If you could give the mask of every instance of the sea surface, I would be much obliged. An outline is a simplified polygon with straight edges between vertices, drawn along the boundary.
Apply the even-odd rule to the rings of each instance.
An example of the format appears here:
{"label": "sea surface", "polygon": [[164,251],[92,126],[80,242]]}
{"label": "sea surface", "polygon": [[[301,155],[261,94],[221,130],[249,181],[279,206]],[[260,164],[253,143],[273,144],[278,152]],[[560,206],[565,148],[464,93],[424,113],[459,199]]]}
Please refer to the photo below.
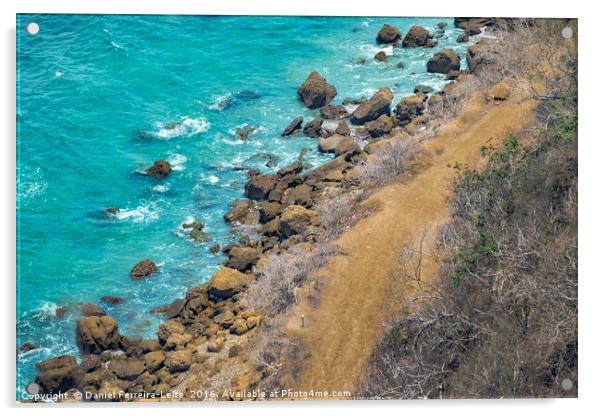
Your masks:
{"label": "sea surface", "polygon": [[[299,114],[310,120],[319,113],[302,106],[295,91],[312,70],[318,70],[338,91],[334,104],[346,97],[368,97],[384,85],[394,89],[394,104],[421,83],[440,90],[446,83],[443,75],[425,73],[427,59],[446,46],[464,55],[468,45],[455,42],[461,32],[453,27],[453,19],[429,18],[241,17],[100,15],[18,15],[17,24],[17,347],[28,341],[39,347],[17,356],[17,393],[35,378],[35,362],[63,354],[77,354],[74,333],[81,303],[97,303],[118,321],[120,332],[131,337],[154,337],[162,317],[148,311],[184,295],[187,289],[207,281],[225,258],[209,252],[211,244],[225,245],[237,237],[222,219],[231,201],[242,196],[247,172],[234,168],[257,168],[266,173],[293,162],[307,148],[305,162],[317,166],[332,157],[317,152],[317,140],[303,137],[280,138],[280,132]],[[404,33],[415,23],[435,32],[437,22],[447,22],[446,35],[434,49],[380,48],[375,43],[376,34],[384,22],[397,26]],[[160,265],[160,272],[143,281],[132,281],[128,276],[133,264],[146,257]],[[193,218],[202,221],[211,241],[199,245],[187,239],[180,226]],[[168,160],[175,169],[166,180],[156,180],[140,173],[158,159]],[[257,129],[246,141],[236,138],[235,129],[246,124]],[[113,306],[99,304],[101,295],[123,296],[127,302]],[[31,37],[24,29],[28,22],[39,23],[40,33]],[[382,49],[390,56],[387,63],[375,62],[373,55]],[[119,208],[118,215],[106,215],[104,208]]]}

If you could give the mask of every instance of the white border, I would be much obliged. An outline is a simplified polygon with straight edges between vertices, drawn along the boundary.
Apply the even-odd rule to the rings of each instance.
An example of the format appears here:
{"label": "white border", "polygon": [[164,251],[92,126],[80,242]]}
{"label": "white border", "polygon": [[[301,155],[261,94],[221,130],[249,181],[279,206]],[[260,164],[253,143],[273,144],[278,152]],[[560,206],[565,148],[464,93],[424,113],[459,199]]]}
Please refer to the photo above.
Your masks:
{"label": "white border", "polygon": [[9,412],[33,409],[28,405],[14,405],[15,327],[14,288],[15,266],[15,13],[108,13],[131,14],[222,14],[404,16],[498,16],[531,17],[579,17],[580,56],[579,173],[579,209],[581,226],[579,231],[580,289],[579,400],[539,400],[412,402],[298,402],[251,404],[230,403],[210,404],[172,404],[125,406],[107,404],[75,409],[55,406],[36,409],[46,415],[86,412],[93,415],[109,412],[143,412],[149,415],[219,413],[243,412],[250,414],[295,414],[344,412],[363,415],[372,411],[396,414],[404,412],[425,415],[466,415],[473,414],[504,415],[526,411],[550,414],[589,413],[596,408],[601,368],[600,301],[602,294],[598,237],[602,233],[599,206],[602,173],[598,167],[602,156],[600,126],[593,124],[600,119],[600,90],[602,66],[600,52],[599,12],[593,4],[562,1],[530,2],[519,0],[464,2],[445,0],[432,0],[420,2],[394,1],[359,2],[350,0],[300,0],[177,0],[161,1],[141,0],[100,0],[96,2],[81,0],[2,0],[2,34],[0,66],[3,96],[0,100],[4,136],[2,143],[2,236],[0,253],[2,257],[4,290],[2,322],[2,348],[4,363],[0,386],[3,405],[10,407]]}

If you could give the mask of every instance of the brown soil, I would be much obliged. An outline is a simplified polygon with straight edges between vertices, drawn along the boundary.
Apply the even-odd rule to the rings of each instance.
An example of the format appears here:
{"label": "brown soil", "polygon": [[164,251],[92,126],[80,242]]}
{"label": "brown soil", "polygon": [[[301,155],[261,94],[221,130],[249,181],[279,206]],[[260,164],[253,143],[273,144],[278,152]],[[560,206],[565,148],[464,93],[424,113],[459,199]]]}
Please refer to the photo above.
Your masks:
{"label": "brown soil", "polygon": [[[442,128],[435,138],[424,144],[424,154],[429,155],[420,170],[412,177],[407,177],[372,194],[364,203],[373,206],[378,206],[379,210],[343,233],[336,242],[344,254],[335,256],[320,274],[325,283],[320,293],[318,305],[313,306],[305,299],[300,299],[287,325],[287,333],[302,345],[303,359],[294,389],[302,391],[353,391],[365,370],[367,361],[381,334],[389,311],[394,307],[389,284],[399,266],[398,258],[404,247],[417,244],[424,235],[430,241],[436,236],[439,226],[448,221],[450,213],[448,199],[452,192],[456,165],[476,167],[482,166],[486,160],[481,153],[482,146],[497,146],[509,134],[527,127],[532,118],[536,102],[532,100],[519,101],[511,100],[495,103],[486,101],[482,95],[476,95],[459,117]],[[422,280],[436,278],[436,264],[432,264],[423,271]],[[305,328],[300,328],[301,314],[305,315]]]}

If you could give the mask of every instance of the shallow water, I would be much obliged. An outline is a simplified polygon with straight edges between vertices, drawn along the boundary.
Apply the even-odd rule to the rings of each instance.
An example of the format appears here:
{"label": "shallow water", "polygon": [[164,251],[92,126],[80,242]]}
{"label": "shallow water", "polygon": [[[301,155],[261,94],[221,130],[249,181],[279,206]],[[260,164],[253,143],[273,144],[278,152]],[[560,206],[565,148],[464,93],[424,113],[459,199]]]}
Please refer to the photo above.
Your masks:
{"label": "shallow water", "polygon": [[[19,15],[17,25],[18,69],[17,108],[17,195],[18,243],[17,346],[30,340],[41,348],[18,355],[18,390],[35,378],[35,362],[61,354],[77,354],[74,339],[75,320],[79,318],[78,305],[84,302],[98,303],[103,294],[127,298],[125,304],[104,307],[118,322],[121,333],[134,337],[154,337],[161,316],[149,314],[150,308],[167,303],[211,277],[224,257],[208,252],[214,243],[226,244],[236,237],[222,219],[229,203],[242,195],[247,173],[232,168],[251,167],[270,172],[295,160],[304,148],[311,148],[305,160],[315,166],[331,158],[316,151],[316,140],[302,137],[280,138],[280,132],[298,114],[311,119],[319,112],[302,107],[295,92],[311,70],[317,70],[339,90],[334,104],[346,97],[368,97],[383,85],[393,88],[396,102],[420,83],[440,88],[445,84],[443,75],[426,74],[426,62],[436,51],[449,46],[464,56],[467,44],[457,44],[453,19],[397,18],[134,16],[60,15]],[[383,48],[391,55],[387,64],[374,61],[376,34],[384,22],[396,25],[404,33],[415,23],[434,31],[440,21],[447,22],[446,36],[434,49]],[[179,226],[192,217],[204,221],[211,242],[197,245],[186,239]],[[144,281],[131,281],[128,275],[132,266],[141,258],[150,258],[162,266],[159,273]],[[176,168],[166,180],[155,180],[139,173],[157,159],[168,159]],[[257,129],[246,141],[237,140],[233,130],[246,123]],[[32,38],[23,29],[30,20],[40,24],[40,33]],[[109,206],[121,209],[113,218],[101,211]],[[278,166],[265,167],[272,154],[278,155]],[[68,308],[63,320],[56,317],[57,307]],[[364,66],[355,64],[358,58],[366,58]],[[405,69],[396,68],[403,61]]]}

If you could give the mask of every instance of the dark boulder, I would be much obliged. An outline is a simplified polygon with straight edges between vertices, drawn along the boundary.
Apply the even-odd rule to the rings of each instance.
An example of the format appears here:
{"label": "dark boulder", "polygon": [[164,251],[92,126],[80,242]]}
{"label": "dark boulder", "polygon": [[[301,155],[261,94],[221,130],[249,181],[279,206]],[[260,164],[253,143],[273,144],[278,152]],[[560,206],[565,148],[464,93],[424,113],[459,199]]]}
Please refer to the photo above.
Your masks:
{"label": "dark boulder", "polygon": [[149,259],[143,259],[134,266],[131,271],[130,274],[131,279],[138,280],[150,277],[154,273],[158,270],[157,265]]}
{"label": "dark boulder", "polygon": [[331,120],[340,120],[345,118],[349,115],[347,111],[344,106],[340,105],[334,105],[330,104],[325,106],[320,109],[320,115],[322,119]]}
{"label": "dark boulder", "polygon": [[345,136],[349,136],[351,133],[351,131],[348,125],[344,120],[340,121],[335,130],[335,133],[339,135]]}
{"label": "dark boulder", "polygon": [[384,114],[380,116],[380,117],[373,121],[366,123],[366,127],[371,137],[375,138],[384,136],[392,131],[393,127],[393,121],[391,117]]}
{"label": "dark boulder", "polygon": [[380,115],[385,114],[390,115],[390,107],[393,97],[392,91],[388,88],[382,88],[367,101],[359,105],[351,115],[351,122],[356,125],[377,119]]}
{"label": "dark boulder", "polygon": [[160,160],[156,160],[153,165],[145,170],[146,173],[156,179],[162,179],[166,177],[170,174],[172,170],[171,166],[168,161]]}
{"label": "dark boulder", "polygon": [[398,28],[395,27],[388,24],[384,24],[378,33],[376,39],[377,43],[381,44],[385,44],[394,43],[401,39],[401,34]]}
{"label": "dark boulder", "polygon": [[234,246],[228,253],[229,259],[226,261],[225,266],[239,271],[244,272],[251,269],[253,265],[255,265],[259,259],[259,254],[256,248],[248,247],[242,247]]}
{"label": "dark boulder", "polygon": [[303,134],[308,137],[315,138],[319,138],[321,135],[322,131],[322,127],[323,120],[320,118],[316,118],[310,122],[305,125],[303,129]]}
{"label": "dark boulder", "polygon": [[385,52],[383,51],[379,51],[379,52],[375,54],[374,59],[377,61],[382,62],[386,62],[388,58]]}
{"label": "dark boulder", "polygon": [[281,134],[281,136],[289,136],[295,133],[299,130],[301,129],[302,121],[303,123],[303,116],[302,118],[301,116],[296,118],[285,128]]}
{"label": "dark boulder", "polygon": [[289,165],[284,167],[277,171],[278,176],[282,178],[282,177],[293,174],[297,174],[301,172],[303,168],[303,164],[299,161],[298,160]]}
{"label": "dark boulder", "polygon": [[444,49],[441,51],[434,55],[427,63],[427,71],[431,73],[441,73],[446,74],[453,70],[457,71],[460,70],[460,58],[458,54],[454,51],[450,49]]}
{"label": "dark boulder", "polygon": [[99,354],[107,350],[118,347],[120,338],[117,324],[114,319],[107,316],[92,316],[76,321],[76,342],[79,349],[83,354]]}
{"label": "dark boulder", "polygon": [[35,381],[40,387],[43,393],[51,394],[64,393],[73,388],[77,385],[78,380],[81,376],[78,366],[74,357],[69,355],[65,355],[42,361],[36,364],[37,374]]}
{"label": "dark boulder", "polygon": [[335,87],[331,85],[316,71],[312,71],[306,80],[299,88],[297,92],[304,104],[310,108],[318,108],[327,104],[335,97],[337,92]]}
{"label": "dark boulder", "polygon": [[115,305],[125,303],[125,299],[121,297],[111,296],[106,295],[101,297],[100,300],[103,303],[111,305]]}
{"label": "dark boulder", "polygon": [[251,177],[245,186],[245,196],[250,199],[255,200],[262,200],[267,199],[270,191],[274,189],[276,185],[279,177],[275,174],[265,174]]}
{"label": "dark boulder", "polygon": [[402,42],[402,46],[406,48],[425,47],[434,47],[435,43],[430,39],[428,30],[423,27],[419,26],[412,26],[408,32],[405,36]]}
{"label": "dark boulder", "polygon": [[[256,218],[256,211],[254,207],[254,202],[250,200],[246,199],[237,199],[230,205],[230,209],[224,216],[224,220],[227,222],[238,222],[244,224],[251,224],[255,222]],[[250,177],[250,181],[259,176],[260,175],[254,175]],[[252,192],[258,192],[257,190],[253,189]]]}
{"label": "dark boulder", "polygon": [[394,114],[400,124],[403,125],[409,123],[409,121],[422,114],[425,108],[424,95],[421,94],[405,97],[398,103],[395,109]]}

